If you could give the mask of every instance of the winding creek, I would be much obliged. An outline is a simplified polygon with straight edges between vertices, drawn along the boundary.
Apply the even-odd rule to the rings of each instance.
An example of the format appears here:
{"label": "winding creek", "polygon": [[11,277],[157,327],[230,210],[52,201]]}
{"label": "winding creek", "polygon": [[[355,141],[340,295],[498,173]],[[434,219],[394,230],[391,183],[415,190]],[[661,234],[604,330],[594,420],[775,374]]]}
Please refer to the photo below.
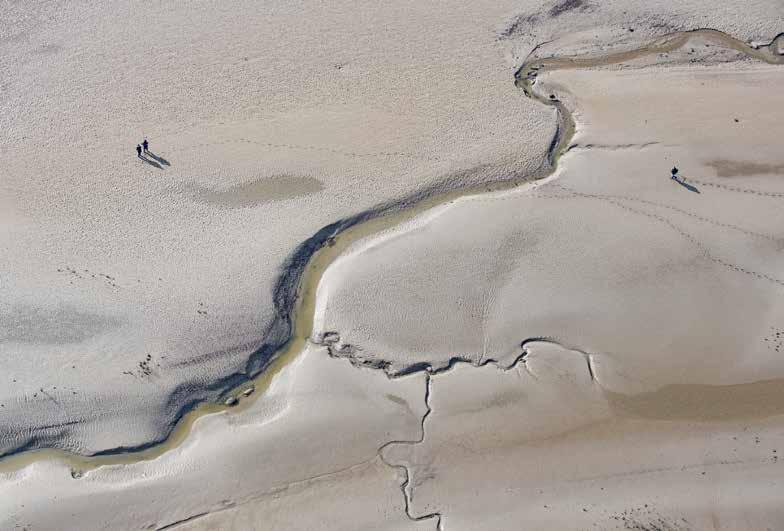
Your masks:
{"label": "winding creek", "polygon": [[546,71],[606,66],[651,55],[666,53],[682,48],[692,37],[699,37],[739,52],[750,58],[773,64],[784,64],[784,33],[777,35],[770,44],[756,48],[716,30],[701,29],[665,35],[639,48],[598,57],[563,57],[535,58],[538,46],[515,74],[515,84],[529,97],[557,110],[558,127],[545,158],[537,171],[502,182],[454,190],[444,193],[426,192],[369,211],[326,227],[300,248],[304,253],[305,265],[284,274],[295,293],[287,299],[290,303],[275,302],[290,328],[289,339],[282,348],[269,355],[251,373],[257,376],[226,392],[220,403],[204,402],[184,413],[164,440],[151,443],[143,448],[113,450],[100,455],[84,456],[57,449],[20,450],[0,458],[0,473],[14,472],[38,461],[55,460],[71,467],[73,477],[80,477],[84,472],[106,465],[128,464],[151,460],[180,445],[188,436],[196,420],[204,415],[247,408],[268,386],[275,375],[302,351],[311,337],[317,288],[323,273],[331,263],[355,242],[412,219],[424,211],[461,197],[515,188],[529,182],[547,177],[555,171],[559,156],[568,148],[575,130],[575,123],[571,113],[562,102],[534,91],[537,74]]}

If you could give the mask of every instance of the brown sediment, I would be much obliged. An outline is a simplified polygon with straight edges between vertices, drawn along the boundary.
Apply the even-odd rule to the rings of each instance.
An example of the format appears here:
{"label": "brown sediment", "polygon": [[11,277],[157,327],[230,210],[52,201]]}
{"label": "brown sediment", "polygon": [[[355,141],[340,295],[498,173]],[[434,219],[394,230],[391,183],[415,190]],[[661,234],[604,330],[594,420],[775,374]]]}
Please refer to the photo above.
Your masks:
{"label": "brown sediment", "polygon": [[278,175],[273,177],[262,178],[223,189],[216,189],[199,186],[192,186],[192,192],[195,200],[226,208],[236,208],[251,207],[270,202],[285,200],[317,193],[324,189],[324,184],[318,179],[306,176],[286,175]]}
{"label": "brown sediment", "polygon": [[[274,354],[271,362],[259,376],[235,388],[228,396],[237,399],[235,407],[223,403],[205,402],[185,413],[165,440],[142,449],[124,450],[120,449],[100,455],[83,456],[63,450],[47,449],[18,451],[0,459],[0,473],[13,472],[40,460],[56,460],[72,466],[74,477],[79,477],[82,472],[108,465],[127,464],[151,460],[178,446],[186,439],[195,421],[204,415],[245,409],[261,395],[284,366],[302,352],[311,336],[317,287],[323,273],[329,265],[353,243],[409,220],[424,211],[464,196],[514,188],[521,184],[546,177],[554,172],[559,158],[571,141],[575,127],[571,114],[561,101],[538,93],[534,89],[536,73],[546,70],[572,69],[605,66],[678,49],[691,38],[697,36],[713,41],[751,57],[772,64],[784,64],[784,57],[776,54],[772,44],[766,47],[755,48],[716,30],[703,29],[666,35],[640,48],[599,57],[528,59],[515,74],[515,83],[529,97],[558,110],[558,126],[544,162],[539,169],[527,175],[505,181],[452,190],[444,193],[428,193],[356,217],[356,223],[349,223],[337,234],[318,247],[309,257],[302,273],[298,278],[296,299],[289,313],[293,325],[289,341]],[[643,416],[655,414],[655,401],[662,400],[665,404],[669,398],[688,400],[702,393],[713,393],[704,386],[685,386],[689,389],[669,389],[638,397],[610,396],[618,408]],[[741,414],[763,397],[773,397],[772,384],[762,382],[750,391],[743,391],[750,399],[741,402],[746,405],[727,410]],[[229,190],[205,199],[231,206],[242,206],[242,200],[234,201],[235,191]],[[250,387],[255,387],[256,392],[247,397],[242,394]],[[265,186],[260,184],[259,200],[264,201]],[[309,193],[314,183],[305,183],[303,193]],[[689,411],[697,414],[701,411],[696,403]],[[297,185],[295,193],[302,192]]]}
{"label": "brown sediment", "polygon": [[656,391],[631,395],[627,395],[604,390],[604,394],[612,408],[622,417],[627,416],[658,420],[712,421],[764,418],[784,414],[784,379],[773,379],[742,384],[720,385],[677,384],[664,386]]}
{"label": "brown sediment", "polygon": [[718,177],[725,177],[744,176],[774,174],[780,174],[784,173],[784,163],[774,164],[766,164],[747,161],[717,159],[706,162],[706,165],[714,169]]}

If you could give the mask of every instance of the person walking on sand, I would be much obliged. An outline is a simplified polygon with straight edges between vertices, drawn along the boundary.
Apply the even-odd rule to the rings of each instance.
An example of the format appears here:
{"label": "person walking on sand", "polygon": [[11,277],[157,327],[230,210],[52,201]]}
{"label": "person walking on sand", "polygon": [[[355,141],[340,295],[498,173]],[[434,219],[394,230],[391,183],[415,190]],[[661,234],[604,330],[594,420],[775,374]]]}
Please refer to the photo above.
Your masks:
{"label": "person walking on sand", "polygon": [[137,144],[136,149],[137,153],[137,157],[140,158],[142,157],[142,149],[141,145]]}
{"label": "person walking on sand", "polygon": [[145,138],[142,144],[144,153],[148,153],[148,149],[149,145],[148,140]]}
{"label": "person walking on sand", "polygon": [[679,171],[677,167],[673,167],[671,171],[671,179],[676,180],[677,180],[677,176],[678,172]]}

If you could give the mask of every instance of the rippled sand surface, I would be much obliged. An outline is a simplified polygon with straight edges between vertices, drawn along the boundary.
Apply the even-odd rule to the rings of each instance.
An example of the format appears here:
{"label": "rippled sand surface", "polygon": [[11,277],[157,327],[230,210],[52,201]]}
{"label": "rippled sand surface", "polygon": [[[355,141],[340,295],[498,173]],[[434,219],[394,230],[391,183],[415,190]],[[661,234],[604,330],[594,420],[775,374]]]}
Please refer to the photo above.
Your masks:
{"label": "rippled sand surface", "polygon": [[[92,11],[45,4],[13,7],[1,16],[8,98],[1,122],[14,133],[0,143],[9,174],[0,181],[6,277],[0,287],[0,354],[5,382],[0,398],[0,444],[15,454],[0,461],[0,527],[37,529],[480,529],[555,528],[766,529],[780,525],[781,350],[784,339],[781,184],[781,66],[775,64],[781,39],[755,50],[742,42],[767,43],[776,35],[766,2],[709,10],[703,5],[594,4],[572,1],[541,5],[385,6],[383,12],[348,5],[221,8],[164,6],[155,11],[96,3]],[[138,161],[131,150],[141,132],[153,138],[153,153]],[[158,44],[146,55],[122,44],[140,39]],[[715,27],[742,40],[717,32],[677,33],[693,27]],[[252,382],[274,353],[281,358]],[[451,28],[437,40],[427,27]]]}

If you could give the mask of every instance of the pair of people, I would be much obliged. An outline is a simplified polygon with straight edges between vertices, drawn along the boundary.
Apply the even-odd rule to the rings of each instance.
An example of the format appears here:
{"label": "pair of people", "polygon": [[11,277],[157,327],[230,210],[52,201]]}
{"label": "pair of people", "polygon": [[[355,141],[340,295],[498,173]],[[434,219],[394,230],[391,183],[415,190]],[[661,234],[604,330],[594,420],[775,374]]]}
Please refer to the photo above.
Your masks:
{"label": "pair of people", "polygon": [[137,144],[136,148],[137,154],[137,155],[140,159],[142,155],[142,149],[145,154],[148,153],[149,149],[149,144],[147,139],[145,138],[141,145]]}

